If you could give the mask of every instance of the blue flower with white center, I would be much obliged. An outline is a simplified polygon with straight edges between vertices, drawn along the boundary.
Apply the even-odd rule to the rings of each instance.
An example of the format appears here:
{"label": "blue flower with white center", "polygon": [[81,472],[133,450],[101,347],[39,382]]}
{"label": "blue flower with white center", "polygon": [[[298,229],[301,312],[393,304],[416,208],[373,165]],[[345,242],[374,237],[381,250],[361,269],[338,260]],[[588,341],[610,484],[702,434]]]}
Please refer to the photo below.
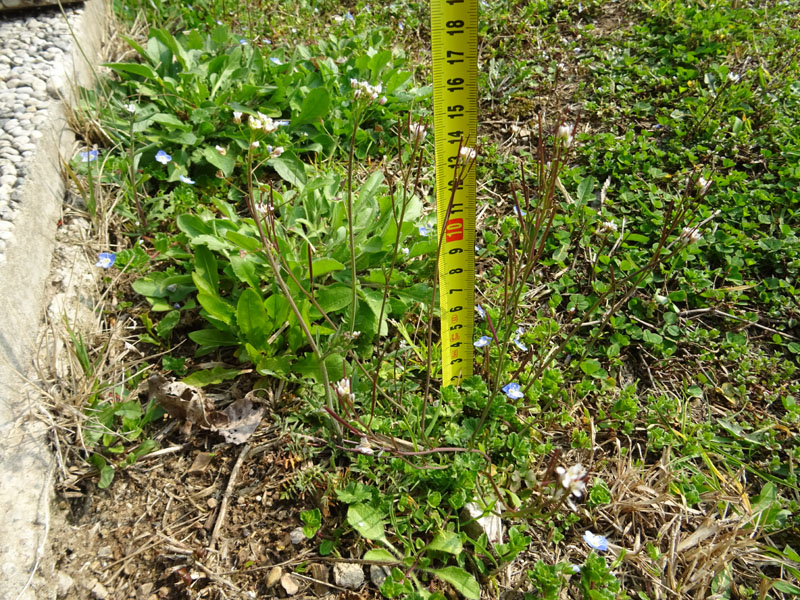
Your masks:
{"label": "blue flower with white center", "polygon": [[602,552],[608,551],[609,547],[608,540],[603,536],[599,534],[596,534],[589,530],[587,530],[583,536],[583,540],[593,549]]}
{"label": "blue flower with white center", "polygon": [[95,149],[96,150],[92,150],[85,152],[80,152],[81,162],[92,162],[98,159],[99,151]]}
{"label": "blue flower with white center", "polygon": [[512,382],[503,387],[502,390],[508,398],[513,399],[519,399],[524,397],[524,395],[520,388],[519,384],[515,382]]}
{"label": "blue flower with white center", "polygon": [[239,41],[240,45],[247,45],[248,41],[244,39],[240,39]]}
{"label": "blue flower with white center", "polygon": [[476,341],[475,341],[473,345],[477,348],[485,347],[486,346],[490,344],[493,338],[485,335],[481,337]]}
{"label": "blue flower with white center", "polygon": [[418,228],[419,234],[423,236],[427,236],[430,232],[430,228],[424,225],[419,225]]}
{"label": "blue flower with white center", "polygon": [[580,566],[575,564],[572,564],[568,566],[572,572],[576,574],[581,572],[581,568]]}
{"label": "blue flower with white center", "polygon": [[109,269],[114,264],[116,257],[115,253],[103,252],[98,254],[98,260],[95,265],[97,267],[101,267],[105,269]]}
{"label": "blue flower with white center", "polygon": [[479,316],[483,319],[487,318],[486,317],[486,312],[479,303],[475,306],[475,310]]}
{"label": "blue flower with white center", "polygon": [[190,185],[194,185],[195,181],[188,177],[189,176],[179,175],[179,180],[184,183]]}
{"label": "blue flower with white center", "polygon": [[164,150],[159,150],[155,156],[155,160],[163,165],[167,165],[172,159],[171,155],[167,154]]}

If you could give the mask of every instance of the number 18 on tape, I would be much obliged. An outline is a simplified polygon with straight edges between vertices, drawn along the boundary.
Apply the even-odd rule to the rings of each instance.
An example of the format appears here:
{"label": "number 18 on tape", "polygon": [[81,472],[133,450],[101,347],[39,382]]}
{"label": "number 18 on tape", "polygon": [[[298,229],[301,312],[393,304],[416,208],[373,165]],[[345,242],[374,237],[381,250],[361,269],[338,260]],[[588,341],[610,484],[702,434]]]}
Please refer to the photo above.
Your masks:
{"label": "number 18 on tape", "polygon": [[478,0],[432,0],[431,13],[434,95],[434,116],[437,217],[441,239],[439,262],[443,386],[459,384],[462,379],[471,375],[473,366],[475,207],[476,192],[474,168],[464,171],[465,159],[458,154],[462,146],[474,147],[477,135],[477,44]]}

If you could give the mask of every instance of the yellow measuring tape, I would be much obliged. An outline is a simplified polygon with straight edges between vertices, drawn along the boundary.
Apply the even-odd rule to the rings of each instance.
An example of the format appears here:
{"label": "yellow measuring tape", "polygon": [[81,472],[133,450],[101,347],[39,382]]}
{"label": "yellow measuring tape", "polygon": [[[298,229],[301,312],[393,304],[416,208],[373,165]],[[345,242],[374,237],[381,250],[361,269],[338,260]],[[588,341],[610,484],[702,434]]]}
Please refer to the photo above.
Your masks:
{"label": "yellow measuring tape", "polygon": [[431,21],[433,64],[437,219],[441,245],[439,264],[443,385],[458,384],[473,372],[475,207],[476,191],[474,168],[470,169],[461,182],[456,175],[468,161],[458,155],[461,146],[475,147],[477,135],[477,46],[478,0],[431,0]]}

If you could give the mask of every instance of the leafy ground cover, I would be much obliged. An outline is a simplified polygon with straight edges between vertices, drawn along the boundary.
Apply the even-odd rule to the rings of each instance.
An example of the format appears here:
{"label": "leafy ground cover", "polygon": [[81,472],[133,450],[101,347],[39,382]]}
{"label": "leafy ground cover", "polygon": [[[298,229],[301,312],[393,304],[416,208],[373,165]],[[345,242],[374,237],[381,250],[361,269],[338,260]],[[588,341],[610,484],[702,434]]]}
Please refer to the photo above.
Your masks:
{"label": "leafy ground cover", "polygon": [[77,113],[86,148],[69,163],[72,181],[106,240],[96,266],[106,274],[105,337],[70,334],[79,370],[64,388],[64,469],[60,486],[77,523],[95,518],[113,549],[92,572],[120,597],[228,597],[295,593],[352,594],[328,574],[331,564],[369,565],[378,577],[359,593],[379,597],[779,598],[799,596],[797,441],[800,338],[797,304],[800,95],[798,64],[800,9],[793,3],[495,2],[481,2],[480,111],[478,158],[478,201],[476,375],[458,388],[441,388],[435,279],[437,244],[433,188],[427,6],[407,1],[382,5],[303,2],[229,6],[224,3],[117,5],[131,32]]}

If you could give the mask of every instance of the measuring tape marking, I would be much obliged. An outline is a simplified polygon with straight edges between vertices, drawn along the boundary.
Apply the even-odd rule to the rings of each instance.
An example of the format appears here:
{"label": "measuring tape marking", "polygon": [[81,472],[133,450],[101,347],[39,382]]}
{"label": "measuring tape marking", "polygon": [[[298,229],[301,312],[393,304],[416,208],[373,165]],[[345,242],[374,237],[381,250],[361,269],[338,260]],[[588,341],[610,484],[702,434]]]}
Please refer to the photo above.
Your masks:
{"label": "measuring tape marking", "polygon": [[443,237],[439,262],[443,386],[460,383],[463,378],[472,375],[474,318],[475,170],[469,169],[462,181],[459,177],[466,161],[457,155],[462,145],[475,146],[477,128],[477,0],[433,0],[431,21],[434,70],[434,126],[436,157],[436,195],[438,223]]}

